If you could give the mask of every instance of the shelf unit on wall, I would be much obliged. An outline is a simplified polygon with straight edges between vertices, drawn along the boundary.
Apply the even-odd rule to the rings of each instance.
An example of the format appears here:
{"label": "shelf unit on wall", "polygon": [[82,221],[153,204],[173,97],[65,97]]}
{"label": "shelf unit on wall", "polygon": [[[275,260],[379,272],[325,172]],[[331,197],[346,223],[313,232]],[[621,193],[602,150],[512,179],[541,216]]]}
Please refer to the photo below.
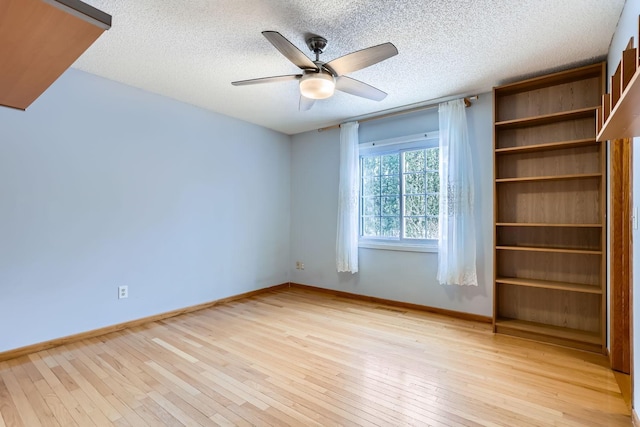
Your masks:
{"label": "shelf unit on wall", "polygon": [[1,0],[0,5],[0,50],[2,57],[0,64],[0,106],[24,110],[30,105],[80,57],[104,31],[110,29],[112,19],[110,15],[79,0]]}
{"label": "shelf unit on wall", "polygon": [[605,157],[603,144],[596,142],[596,112],[605,89],[606,68],[604,62],[494,88],[494,196],[495,243],[494,332],[507,334],[597,352],[604,352],[606,303],[605,292],[606,248],[605,205]]}
{"label": "shelf unit on wall", "polygon": [[[640,61],[639,50],[633,46],[633,39],[631,39],[627,47],[622,53],[621,60],[611,78],[610,93],[603,94],[601,107],[598,111],[597,122],[597,140],[602,141],[636,137],[640,136]],[[640,40],[640,18],[639,16],[638,31],[638,40]]]}

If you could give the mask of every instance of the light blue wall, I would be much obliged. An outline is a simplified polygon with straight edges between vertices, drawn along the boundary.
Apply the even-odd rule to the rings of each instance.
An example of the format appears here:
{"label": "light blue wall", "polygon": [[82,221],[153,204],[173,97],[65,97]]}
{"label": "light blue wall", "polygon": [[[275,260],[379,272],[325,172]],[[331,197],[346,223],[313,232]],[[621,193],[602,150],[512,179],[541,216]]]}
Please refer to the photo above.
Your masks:
{"label": "light blue wall", "polygon": [[[0,352],[11,349],[287,282],[289,271],[290,161],[291,137],[72,69],[67,72],[25,112],[0,107]],[[128,285],[130,297],[125,300],[117,300],[117,285]]]}
{"label": "light blue wall", "polygon": [[[608,57],[608,74],[609,80],[620,61],[622,52],[625,48],[630,38],[634,36],[634,46],[639,47],[638,32],[638,17],[640,13],[640,0],[628,0],[625,5],[615,33],[610,46]],[[639,230],[633,229],[633,258],[632,262],[633,278],[633,288],[632,292],[634,312],[633,325],[633,358],[632,362],[636,372],[640,366],[640,245],[640,237]],[[633,144],[634,153],[632,166],[633,172],[633,205],[638,207],[640,199],[640,156],[638,152],[640,145],[640,138],[635,138]],[[634,387],[634,399],[633,406],[636,411],[640,402],[640,382],[637,378],[633,381]]]}
{"label": "light blue wall", "polygon": [[[321,132],[313,131],[293,136],[292,153],[291,266],[297,261],[305,262],[305,270],[292,270],[291,281],[300,283],[358,294],[488,316],[492,315],[493,281],[493,231],[492,94],[482,94],[467,112],[474,161],[476,219],[479,287],[440,286],[436,281],[437,253],[418,253],[359,248],[359,274],[337,273],[335,262],[335,248],[339,167],[339,130]],[[438,126],[437,109],[383,120],[363,123],[360,128],[360,141],[377,140],[435,130]]]}

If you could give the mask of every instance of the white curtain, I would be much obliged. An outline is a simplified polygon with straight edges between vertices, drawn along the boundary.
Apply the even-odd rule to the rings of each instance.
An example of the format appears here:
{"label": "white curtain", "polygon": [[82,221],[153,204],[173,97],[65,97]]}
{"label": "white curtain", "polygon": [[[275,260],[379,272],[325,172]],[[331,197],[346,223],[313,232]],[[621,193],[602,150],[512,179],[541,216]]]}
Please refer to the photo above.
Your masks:
{"label": "white curtain", "polygon": [[358,269],[359,199],[359,149],[358,130],[359,124],[355,122],[350,122],[341,125],[340,140],[340,164],[339,185],[338,216],[336,250],[336,263],[338,272],[346,272],[357,273]]}
{"label": "white curtain", "polygon": [[439,237],[439,254],[437,279],[440,284],[477,286],[476,263],[476,242],[473,209],[473,170],[469,142],[465,106],[463,99],[439,104],[440,186],[439,215],[440,232]]}

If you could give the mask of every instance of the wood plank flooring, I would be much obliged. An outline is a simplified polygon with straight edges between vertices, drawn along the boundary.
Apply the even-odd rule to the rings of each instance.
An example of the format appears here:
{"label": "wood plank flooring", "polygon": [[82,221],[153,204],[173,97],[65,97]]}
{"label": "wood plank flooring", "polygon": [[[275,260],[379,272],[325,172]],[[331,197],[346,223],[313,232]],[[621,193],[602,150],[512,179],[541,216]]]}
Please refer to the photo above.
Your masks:
{"label": "wood plank flooring", "polygon": [[630,426],[632,420],[605,357],[490,333],[489,325],[410,310],[338,297],[303,289],[292,288],[271,292],[173,318],[44,351],[0,363],[0,426],[248,426],[253,425],[344,426]]}

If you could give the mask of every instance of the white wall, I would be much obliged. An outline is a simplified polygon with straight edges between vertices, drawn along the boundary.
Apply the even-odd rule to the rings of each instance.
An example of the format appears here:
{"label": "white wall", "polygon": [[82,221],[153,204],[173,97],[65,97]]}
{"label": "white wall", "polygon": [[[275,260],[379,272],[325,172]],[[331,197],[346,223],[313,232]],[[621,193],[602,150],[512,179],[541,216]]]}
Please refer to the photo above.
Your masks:
{"label": "white wall", "polygon": [[[638,47],[639,43],[638,36],[638,17],[640,13],[640,1],[632,0],[626,2],[615,33],[610,46],[608,57],[608,77],[610,78],[620,61],[622,52],[625,48],[630,38],[634,36],[634,46]],[[640,313],[640,287],[640,237],[639,230],[633,229],[633,258],[632,262],[633,276],[633,288],[632,292],[634,312],[633,325],[633,358],[632,363],[635,367],[636,373],[640,365]],[[633,178],[632,182],[633,190],[633,206],[639,206],[640,202],[640,156],[637,151],[640,146],[640,138],[635,138],[633,144],[634,153],[633,160]],[[634,387],[633,393],[634,397],[633,407],[637,410],[640,400],[640,383],[637,379],[633,381]]]}
{"label": "white wall", "polygon": [[[25,112],[0,107],[0,352],[48,340],[209,301],[289,281],[290,137],[79,71],[69,70]],[[125,300],[117,300],[117,285],[128,285],[130,297]]]}
{"label": "white wall", "polygon": [[[291,266],[297,261],[305,262],[305,270],[292,270],[291,281],[341,291],[487,316],[492,316],[493,281],[493,221],[492,94],[482,94],[467,111],[475,170],[476,218],[479,287],[440,286],[436,281],[437,253],[418,253],[359,248],[359,274],[337,273],[335,263],[335,242],[337,218],[337,200],[339,172],[339,130],[320,132],[313,131],[293,136],[292,153]],[[437,109],[389,119],[362,123],[359,134],[361,142],[389,138],[438,129]]]}

